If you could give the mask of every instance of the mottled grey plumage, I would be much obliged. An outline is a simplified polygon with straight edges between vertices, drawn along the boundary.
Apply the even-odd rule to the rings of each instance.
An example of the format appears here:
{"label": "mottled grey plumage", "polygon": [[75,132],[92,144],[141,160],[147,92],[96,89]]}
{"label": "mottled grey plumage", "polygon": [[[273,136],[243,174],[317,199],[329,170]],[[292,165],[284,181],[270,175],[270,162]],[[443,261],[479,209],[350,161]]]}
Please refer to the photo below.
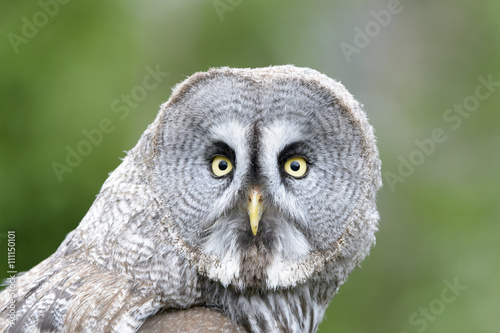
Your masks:
{"label": "mottled grey plumage", "polygon": [[[194,307],[207,307],[215,310],[197,312],[197,318],[218,318],[222,312],[230,320],[223,324],[236,332],[243,329],[252,332],[315,332],[331,299],[352,270],[365,258],[374,242],[378,218],[374,196],[381,185],[380,162],[373,132],[361,107],[341,84],[311,69],[288,66],[245,69],[220,68],[193,75],[175,88],[171,97],[162,107],[157,117],[120,165],[105,182],[97,198],[76,230],[69,233],[57,252],[18,279],[16,323],[7,332],[41,331],[62,332],[153,332],[169,321],[173,327],[190,327],[183,316],[170,311]],[[249,220],[249,189],[256,186],[260,189],[262,211],[257,233],[253,235]],[[302,178],[289,176],[284,168],[287,158],[301,156],[309,171]],[[233,168],[225,177],[215,177],[210,167],[214,157],[222,155],[232,162]],[[8,329],[7,308],[9,294],[4,291],[0,296],[0,330]],[[208,331],[219,329],[204,327]]]}

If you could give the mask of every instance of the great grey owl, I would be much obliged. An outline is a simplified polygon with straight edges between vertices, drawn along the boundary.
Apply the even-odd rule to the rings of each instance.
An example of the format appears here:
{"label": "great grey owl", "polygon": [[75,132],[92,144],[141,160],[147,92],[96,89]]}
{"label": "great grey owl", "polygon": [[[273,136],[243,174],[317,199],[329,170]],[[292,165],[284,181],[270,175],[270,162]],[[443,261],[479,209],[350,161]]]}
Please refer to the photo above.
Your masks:
{"label": "great grey owl", "polygon": [[17,279],[14,299],[8,288],[0,296],[0,330],[10,332],[165,332],[169,331],[272,332],[315,332],[329,303],[350,272],[365,258],[374,242],[379,217],[375,201],[376,192],[381,185],[380,162],[373,131],[360,105],[341,84],[314,70],[289,65],[252,69],[218,68],[195,74],[176,86],[156,118],[116,170],[110,174],[95,201],[77,228],[69,234],[54,254]]}

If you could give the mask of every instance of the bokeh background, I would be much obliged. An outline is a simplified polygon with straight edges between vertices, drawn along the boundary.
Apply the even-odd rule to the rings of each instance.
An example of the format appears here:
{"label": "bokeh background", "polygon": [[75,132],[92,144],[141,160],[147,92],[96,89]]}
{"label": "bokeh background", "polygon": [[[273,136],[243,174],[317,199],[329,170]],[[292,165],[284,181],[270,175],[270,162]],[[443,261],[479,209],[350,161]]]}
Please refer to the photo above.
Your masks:
{"label": "bokeh background", "polygon": [[[7,230],[16,230],[16,269],[27,270],[54,252],[67,233],[76,227],[92,203],[105,179],[153,120],[160,104],[168,99],[172,86],[195,72],[218,66],[257,67],[288,63],[314,68],[340,81],[363,103],[376,132],[383,164],[384,186],[378,197],[381,221],[376,244],[367,260],[350,277],[328,309],[319,332],[498,332],[500,325],[500,207],[499,203],[500,87],[500,1],[465,1],[396,0],[384,1],[266,1],[226,0],[204,1],[115,0],[63,1],[22,2],[1,0],[0,5],[0,261],[2,278],[7,277]],[[112,127],[83,159],[57,178],[53,162],[64,164],[69,149],[77,149],[86,132],[99,127],[102,119],[110,119]],[[149,70],[161,70],[156,89],[140,89]],[[459,284],[454,295],[447,284]],[[122,99],[123,94],[132,96],[127,105]],[[116,112],[119,105],[129,111]],[[432,140],[436,128],[441,132]]]}

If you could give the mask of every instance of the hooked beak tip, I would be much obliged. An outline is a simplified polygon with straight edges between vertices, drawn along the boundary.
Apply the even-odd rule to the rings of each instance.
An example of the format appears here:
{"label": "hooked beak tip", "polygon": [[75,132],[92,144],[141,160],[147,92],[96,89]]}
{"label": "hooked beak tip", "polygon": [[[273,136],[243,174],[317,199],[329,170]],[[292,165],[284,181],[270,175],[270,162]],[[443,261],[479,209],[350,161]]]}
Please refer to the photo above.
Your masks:
{"label": "hooked beak tip", "polygon": [[259,223],[261,218],[263,209],[262,208],[262,194],[258,186],[252,186],[249,196],[248,211],[249,216],[250,220],[251,229],[254,236],[257,234],[258,228]]}

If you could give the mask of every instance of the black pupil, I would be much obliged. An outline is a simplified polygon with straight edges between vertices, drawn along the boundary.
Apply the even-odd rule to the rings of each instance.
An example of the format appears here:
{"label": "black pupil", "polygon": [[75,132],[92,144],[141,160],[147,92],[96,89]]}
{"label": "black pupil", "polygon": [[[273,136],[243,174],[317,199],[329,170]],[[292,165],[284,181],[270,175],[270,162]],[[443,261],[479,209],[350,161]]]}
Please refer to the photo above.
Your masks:
{"label": "black pupil", "polygon": [[296,161],[293,161],[290,165],[291,170],[296,171],[298,171],[300,168],[300,163]]}
{"label": "black pupil", "polygon": [[221,160],[218,165],[219,169],[223,171],[227,169],[228,167],[228,163],[226,161],[222,160]]}

